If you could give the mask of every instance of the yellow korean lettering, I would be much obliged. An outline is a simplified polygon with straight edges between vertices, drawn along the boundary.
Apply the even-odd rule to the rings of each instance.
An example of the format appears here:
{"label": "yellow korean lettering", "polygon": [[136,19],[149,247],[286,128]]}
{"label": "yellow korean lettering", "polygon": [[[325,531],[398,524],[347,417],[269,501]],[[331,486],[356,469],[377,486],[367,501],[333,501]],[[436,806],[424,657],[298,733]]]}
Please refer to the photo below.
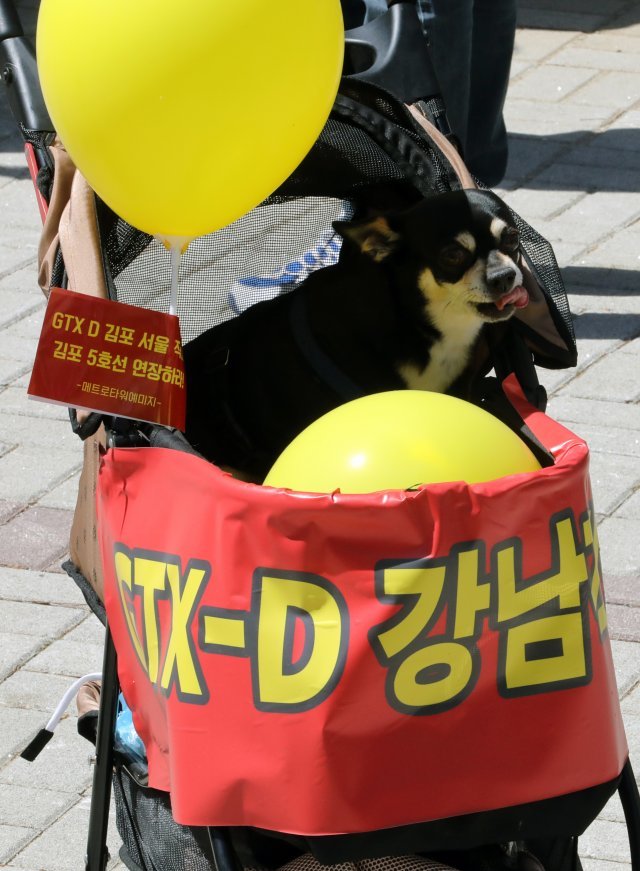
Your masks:
{"label": "yellow korean lettering", "polygon": [[516,559],[516,545],[509,544],[496,550],[495,563],[498,591],[498,608],[497,619],[500,624],[514,620],[542,606],[555,602],[562,610],[581,607],[580,585],[589,579],[585,555],[578,547],[572,516],[565,515],[551,521],[551,538],[553,562],[551,571],[544,576],[520,584],[520,590],[517,582],[521,569],[519,551]]}
{"label": "yellow korean lettering", "polygon": [[455,639],[476,637],[480,630],[478,617],[488,613],[491,603],[491,586],[489,582],[480,583],[480,575],[481,569],[480,558],[481,552],[484,558],[484,549],[478,544],[472,548],[458,551],[457,556],[457,576],[453,630],[453,635]]}
{"label": "yellow korean lettering", "polygon": [[398,666],[393,675],[393,706],[409,714],[434,713],[457,704],[466,693],[472,681],[474,666],[472,654],[462,643],[433,639],[424,646],[407,656]]}
{"label": "yellow korean lettering", "polygon": [[590,598],[601,636],[606,632],[608,624],[602,584],[602,579],[600,553],[598,535],[593,513],[590,509],[583,520],[582,527],[584,543],[590,554],[590,582],[589,586]]}
{"label": "yellow korean lettering", "polygon": [[411,597],[407,607],[400,619],[392,619],[388,628],[378,632],[376,639],[387,659],[398,654],[415,641],[420,635],[428,630],[442,597],[446,573],[446,566],[442,564],[434,564],[415,566],[409,564],[405,566],[385,568],[382,577],[382,596],[394,598]]}
{"label": "yellow korean lettering", "polygon": [[590,677],[585,650],[585,641],[582,612],[578,611],[549,616],[510,628],[506,634],[504,654],[504,689],[513,693],[519,690],[529,691],[533,687],[546,687],[550,689],[559,685],[566,687],[583,683]]}

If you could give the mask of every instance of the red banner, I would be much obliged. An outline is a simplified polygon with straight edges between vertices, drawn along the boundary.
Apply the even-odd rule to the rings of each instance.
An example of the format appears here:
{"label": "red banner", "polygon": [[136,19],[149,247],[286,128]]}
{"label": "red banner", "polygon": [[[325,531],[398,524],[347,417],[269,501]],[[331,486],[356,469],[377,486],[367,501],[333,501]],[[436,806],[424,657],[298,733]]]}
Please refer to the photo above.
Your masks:
{"label": "red banner", "polygon": [[194,825],[246,825],[310,835],[368,831],[527,803],[604,783],[619,775],[627,755],[608,638],[596,531],[588,477],[588,449],[582,440],[514,397],[530,428],[556,459],[552,467],[473,486],[456,483],[365,495],[310,495],[239,482],[196,457],[162,449],[118,449],[107,452],[100,475],[98,501],[108,618],[118,653],[120,680],[149,756],[150,785],[170,792],[176,821]]}
{"label": "red banner", "polygon": [[70,291],[54,288],[50,294],[28,391],[29,396],[61,404],[184,429],[186,402],[184,370],[178,318],[171,315]]}

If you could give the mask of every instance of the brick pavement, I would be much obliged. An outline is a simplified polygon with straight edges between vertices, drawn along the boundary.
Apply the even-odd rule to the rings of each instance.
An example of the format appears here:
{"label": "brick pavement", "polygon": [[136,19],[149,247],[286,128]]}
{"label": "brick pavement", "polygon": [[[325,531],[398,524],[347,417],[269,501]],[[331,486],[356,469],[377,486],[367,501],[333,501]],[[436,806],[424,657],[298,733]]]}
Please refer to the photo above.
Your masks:
{"label": "brick pavement", "polygon": [[[576,370],[540,373],[550,395],[550,413],[586,438],[592,451],[592,475],[606,586],[612,646],[632,760],[640,772],[640,550],[638,543],[640,512],[640,253],[640,0],[523,0],[506,115],[511,137],[511,158],[502,196],[553,243],[569,290],[580,354]],[[76,735],[73,712],[62,723],[56,737],[33,765],[16,758],[26,738],[43,724],[69,679],[101,664],[102,629],[59,566],[65,555],[81,456],[81,447],[67,426],[65,410],[27,401],[26,387],[44,304],[34,276],[39,220],[17,133],[0,96],[0,535],[0,866],[28,871],[82,868],[92,768],[90,746]],[[623,871],[630,864],[620,806],[613,800],[579,843],[586,871]],[[35,16],[33,0],[20,5],[31,33]],[[118,839],[111,826],[110,843],[115,857]]]}

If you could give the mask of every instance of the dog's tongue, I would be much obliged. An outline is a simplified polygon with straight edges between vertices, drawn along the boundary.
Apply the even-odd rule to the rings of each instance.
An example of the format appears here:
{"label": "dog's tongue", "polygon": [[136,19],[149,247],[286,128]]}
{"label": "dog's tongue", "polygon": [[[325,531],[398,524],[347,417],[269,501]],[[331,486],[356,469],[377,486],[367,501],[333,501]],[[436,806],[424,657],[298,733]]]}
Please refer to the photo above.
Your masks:
{"label": "dog's tongue", "polygon": [[517,286],[497,300],[495,302],[496,307],[501,311],[509,304],[513,304],[516,308],[523,308],[529,303],[529,295],[526,289],[522,286]]}

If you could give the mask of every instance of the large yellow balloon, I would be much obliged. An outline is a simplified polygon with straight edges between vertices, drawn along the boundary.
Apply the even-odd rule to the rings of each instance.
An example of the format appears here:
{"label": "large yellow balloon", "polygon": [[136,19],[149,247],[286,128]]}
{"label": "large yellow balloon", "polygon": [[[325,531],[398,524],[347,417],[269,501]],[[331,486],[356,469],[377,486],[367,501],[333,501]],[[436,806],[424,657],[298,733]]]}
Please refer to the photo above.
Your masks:
{"label": "large yellow balloon", "polygon": [[342,405],[317,420],[292,441],[274,464],[264,483],[271,486],[310,492],[332,492],[337,489],[347,493],[362,493],[391,489],[406,489],[417,485],[442,482],[464,481],[470,484],[487,481],[518,473],[537,471],[540,465],[524,442],[501,421],[473,404],[446,395],[422,391],[403,390],[374,394]]}
{"label": "large yellow balloon", "polygon": [[38,67],[46,104],[62,142],[93,189],[118,214],[139,229],[164,238],[192,238],[226,226],[258,204],[287,178],[315,142],[332,107],[342,69],[344,34],[339,0],[42,0],[37,27]]}

